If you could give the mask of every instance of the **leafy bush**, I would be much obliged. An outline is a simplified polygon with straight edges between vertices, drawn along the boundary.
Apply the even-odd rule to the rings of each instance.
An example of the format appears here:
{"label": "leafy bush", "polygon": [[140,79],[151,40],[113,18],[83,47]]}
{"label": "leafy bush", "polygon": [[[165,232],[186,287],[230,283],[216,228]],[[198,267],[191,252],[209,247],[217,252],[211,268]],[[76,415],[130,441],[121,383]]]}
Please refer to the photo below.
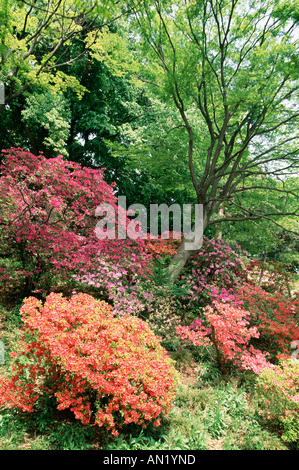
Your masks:
{"label": "leafy bush", "polygon": [[181,323],[181,315],[178,314],[179,308],[178,302],[171,295],[167,295],[168,293],[166,288],[164,288],[164,297],[161,296],[155,304],[151,308],[147,320],[150,327],[161,339],[163,344],[167,347],[171,348],[173,342],[177,338],[176,329]]}
{"label": "leafy bush", "polygon": [[269,352],[272,361],[285,357],[289,357],[291,350],[291,343],[299,339],[299,329],[298,325],[299,313],[299,304],[298,300],[284,297],[280,292],[269,293],[258,287],[245,283],[238,288],[235,294],[236,298],[243,304],[244,308],[251,312],[252,323],[257,327],[260,333],[260,337],[258,341],[260,349]]}
{"label": "leafy bush", "polygon": [[258,400],[261,412],[265,419],[270,421],[271,425],[278,429],[281,433],[282,440],[289,443],[298,443],[299,437],[299,360],[288,359],[280,362],[281,363],[273,368],[266,368],[258,378],[257,387]]}
{"label": "leafy bush", "polygon": [[3,378],[0,391],[0,406],[16,407],[28,412],[34,411],[34,407],[43,394],[56,397],[58,410],[70,409],[78,420],[85,424],[94,423],[117,435],[121,427],[125,424],[134,422],[143,426],[150,422],[159,425],[161,414],[168,413],[175,395],[176,372],[168,356],[153,333],[144,321],[130,316],[115,318],[109,305],[103,301],[98,301],[86,294],[74,295],[69,301],[58,294],[51,293],[47,298],[44,306],[34,297],[26,299],[21,310],[24,326],[23,336],[20,345],[20,352],[15,354],[15,361],[10,379]]}

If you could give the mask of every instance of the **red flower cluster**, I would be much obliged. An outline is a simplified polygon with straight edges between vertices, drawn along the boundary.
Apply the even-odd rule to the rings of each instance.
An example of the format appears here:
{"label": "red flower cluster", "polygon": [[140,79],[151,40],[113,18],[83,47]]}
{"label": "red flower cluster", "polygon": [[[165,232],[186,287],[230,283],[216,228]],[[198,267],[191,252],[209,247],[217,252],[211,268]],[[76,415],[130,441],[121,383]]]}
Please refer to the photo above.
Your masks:
{"label": "red flower cluster", "polygon": [[170,231],[166,234],[167,238],[162,238],[162,235],[156,238],[151,238],[150,234],[147,236],[146,243],[147,250],[155,257],[160,258],[166,256],[172,256],[176,253],[179,246],[181,244],[184,237],[183,233],[175,233]]}
{"label": "red flower cluster", "polygon": [[35,298],[31,297],[25,301],[21,311],[25,325],[22,343],[23,352],[16,357],[13,373],[11,379],[3,379],[0,391],[0,406],[18,407],[26,411],[33,411],[35,403],[42,391],[57,398],[58,406],[60,410],[69,408],[83,424],[94,422],[99,426],[104,426],[114,434],[118,434],[117,428],[121,428],[123,424],[133,422],[144,425],[153,420],[155,425],[159,425],[160,414],[169,412],[175,394],[176,372],[166,352],[146,323],[139,319],[127,316],[120,319],[114,317],[110,306],[102,301],[98,301],[86,294],[78,294],[67,300],[60,295],[52,293],[48,296],[44,306]]}
{"label": "red flower cluster", "polygon": [[248,284],[243,284],[235,294],[236,298],[243,303],[244,308],[251,312],[253,321],[257,327],[261,334],[261,340],[265,343],[264,346],[271,354],[275,358],[289,357],[291,349],[291,342],[299,339],[298,315],[299,317],[299,304],[298,300],[284,297],[280,292],[272,293],[267,293],[264,289]]}

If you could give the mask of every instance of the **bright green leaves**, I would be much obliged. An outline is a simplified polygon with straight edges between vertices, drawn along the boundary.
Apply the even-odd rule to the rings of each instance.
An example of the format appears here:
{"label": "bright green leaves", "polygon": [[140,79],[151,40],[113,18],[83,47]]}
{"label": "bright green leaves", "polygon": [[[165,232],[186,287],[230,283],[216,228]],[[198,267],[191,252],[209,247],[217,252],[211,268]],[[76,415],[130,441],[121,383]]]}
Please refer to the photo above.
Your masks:
{"label": "bright green leaves", "polygon": [[101,31],[93,31],[88,34],[86,42],[87,46],[91,48],[91,56],[97,60],[104,63],[115,76],[124,77],[124,76],[128,77],[135,73],[139,70],[139,65],[130,49],[128,38],[119,31],[115,32],[110,31],[108,27],[104,27]]}
{"label": "bright green leaves", "polygon": [[[47,89],[52,89],[56,92],[62,92],[69,88],[82,95],[83,89],[74,77],[67,77],[61,70],[62,66],[70,65],[80,57],[71,47],[73,40],[100,26],[101,21],[97,12],[97,2],[91,1],[86,2],[66,0],[51,0],[46,4],[40,0],[30,3],[17,2],[16,0],[6,0],[2,7],[1,16],[6,27],[1,36],[1,72],[0,77],[6,84],[6,103],[10,103],[14,99],[19,96],[27,89],[33,86],[38,87],[42,90]],[[111,2],[105,2],[100,9],[102,14]]]}
{"label": "bright green leaves", "polygon": [[56,96],[49,91],[40,94],[36,93],[28,96],[26,100],[27,107],[22,112],[24,120],[32,131],[41,132],[41,128],[44,135],[43,143],[46,148],[51,148],[55,155],[61,154],[68,156],[67,152],[65,148],[67,139],[69,135],[69,119],[70,115],[66,103],[61,95]]}

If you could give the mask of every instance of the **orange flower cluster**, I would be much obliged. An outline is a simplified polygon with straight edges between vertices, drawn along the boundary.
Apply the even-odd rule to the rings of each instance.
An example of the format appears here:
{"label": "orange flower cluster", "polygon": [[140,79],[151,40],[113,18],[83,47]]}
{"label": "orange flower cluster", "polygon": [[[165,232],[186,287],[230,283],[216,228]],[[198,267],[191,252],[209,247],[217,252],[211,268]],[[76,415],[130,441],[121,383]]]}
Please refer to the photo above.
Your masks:
{"label": "orange flower cluster", "polygon": [[[183,233],[171,232],[171,231],[167,233],[167,238],[164,239],[160,237],[152,238],[148,235],[145,245],[149,253],[158,258],[166,256],[172,256],[176,253],[178,248],[182,241],[183,237]],[[175,238],[175,236],[178,237],[179,238]]]}
{"label": "orange flower cluster", "polygon": [[0,388],[0,405],[16,406],[26,411],[33,411],[35,402],[43,392],[56,397],[59,410],[69,408],[83,424],[93,423],[105,427],[116,436],[123,424],[134,422],[145,426],[147,422],[154,421],[154,425],[159,425],[161,413],[167,414],[172,405],[175,394],[176,372],[166,352],[161,346],[158,339],[143,320],[130,316],[115,318],[109,305],[86,294],[74,295],[69,301],[58,294],[52,293],[47,298],[44,306],[34,297],[27,298],[21,310],[25,326],[22,341],[22,355],[17,355],[11,379],[4,379]]}

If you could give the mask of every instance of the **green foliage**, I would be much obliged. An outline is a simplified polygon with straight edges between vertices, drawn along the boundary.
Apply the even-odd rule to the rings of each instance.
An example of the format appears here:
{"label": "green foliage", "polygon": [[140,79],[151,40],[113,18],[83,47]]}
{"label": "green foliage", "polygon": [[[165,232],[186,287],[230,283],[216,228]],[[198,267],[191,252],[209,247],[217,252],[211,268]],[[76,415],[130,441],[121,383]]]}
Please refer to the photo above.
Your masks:
{"label": "green foliage", "polygon": [[45,137],[40,139],[43,146],[47,151],[47,155],[49,148],[54,156],[61,154],[67,157],[68,153],[66,147],[67,140],[69,136],[70,121],[70,115],[67,104],[62,95],[55,95],[50,91],[46,91],[42,93],[34,93],[29,95],[26,99],[26,105],[22,112],[23,121],[34,135],[36,136],[40,133]]}
{"label": "green foliage", "polygon": [[89,441],[93,435],[93,429],[87,426],[83,426],[78,423],[65,423],[61,422],[52,432],[49,437],[49,442],[54,445],[55,449],[62,450],[87,450],[92,446]]}
{"label": "green foliage", "polygon": [[245,415],[248,407],[248,405],[244,390],[240,388],[236,390],[232,384],[227,384],[226,386],[217,388],[214,394],[214,406],[209,408],[205,416],[204,420],[208,430],[213,438],[219,439],[226,434],[228,429],[232,422],[234,422]]}
{"label": "green foliage", "polygon": [[281,434],[282,440],[295,446],[298,446],[299,436],[299,404],[298,400],[299,392],[299,361],[296,359],[288,359],[277,366],[265,370],[258,379],[257,384],[257,392],[259,407],[263,416],[269,423],[271,428],[278,429]]}
{"label": "green foliage", "polygon": [[[295,215],[294,201],[285,182],[290,174],[297,175],[297,145],[296,140],[297,116],[294,106],[298,68],[295,39],[296,16],[292,7],[286,1],[286,8],[292,12],[290,20],[286,22],[276,2],[253,3],[249,5],[245,0],[236,2],[205,0],[201,2],[177,2],[175,8],[168,2],[157,2],[154,6],[145,5],[138,12],[132,22],[136,32],[136,48],[139,53],[140,67],[139,74],[147,84],[150,92],[168,108],[166,115],[173,114],[182,127],[172,135],[177,144],[176,161],[169,161],[167,151],[158,161],[154,152],[147,152],[147,160],[152,159],[151,166],[158,162],[159,168],[168,171],[170,175],[176,175],[173,181],[177,183],[186,170],[198,202],[204,204],[207,225],[216,225],[221,204],[227,209],[224,219],[228,221],[259,220],[263,218],[288,229],[284,215]],[[261,233],[264,227],[261,223],[259,233],[264,245],[269,244],[269,240]],[[246,193],[245,201],[240,195]],[[176,174],[177,166],[180,173]]]}

